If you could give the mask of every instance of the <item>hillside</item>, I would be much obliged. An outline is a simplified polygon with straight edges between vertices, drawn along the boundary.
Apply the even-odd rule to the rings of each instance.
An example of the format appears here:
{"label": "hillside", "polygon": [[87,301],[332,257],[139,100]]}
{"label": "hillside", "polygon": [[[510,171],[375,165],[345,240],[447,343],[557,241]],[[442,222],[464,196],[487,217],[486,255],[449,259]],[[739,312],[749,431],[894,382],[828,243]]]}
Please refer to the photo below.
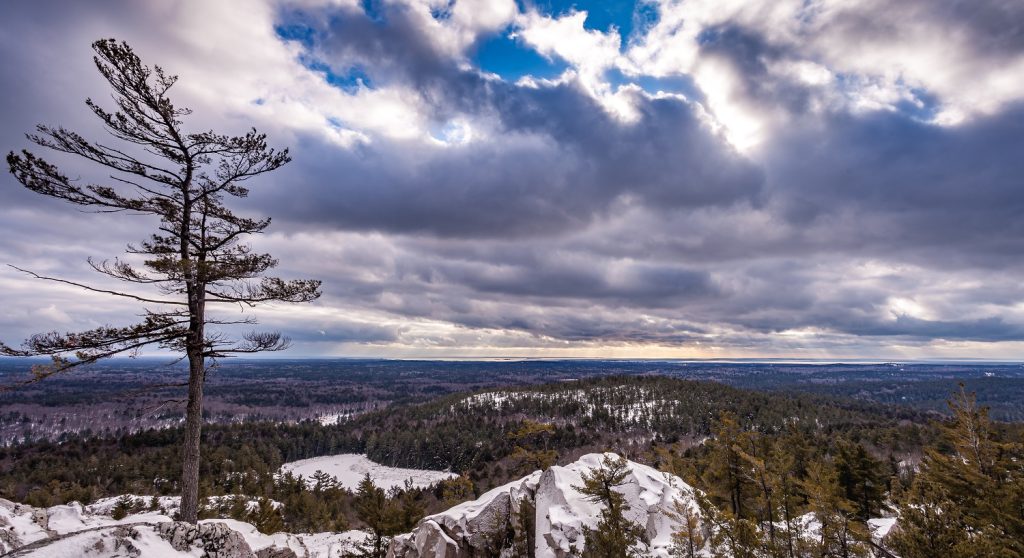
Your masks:
{"label": "hillside", "polygon": [[[527,387],[492,389],[471,394],[447,395],[426,403],[398,405],[329,425],[310,420],[299,424],[253,423],[208,426],[204,431],[204,489],[214,495],[240,491],[283,501],[287,496],[273,486],[272,476],[287,462],[342,453],[360,453],[383,465],[466,473],[482,491],[506,482],[527,472],[513,455],[521,448],[554,452],[553,462],[568,462],[584,453],[614,448],[634,459],[652,462],[652,447],[695,443],[709,435],[722,410],[733,411],[745,428],[768,433],[792,427],[825,443],[839,435],[847,435],[902,458],[915,452],[935,434],[926,424],[927,415],[904,409],[814,395],[755,392],[714,383],[649,376],[618,376]],[[0,489],[10,499],[46,506],[123,494],[175,494],[174,480],[177,476],[176,461],[181,429],[171,427],[112,438],[73,438],[62,443],[39,442],[0,449]],[[539,437],[516,438],[515,433],[532,421],[550,425]]]}
{"label": "hillside", "polygon": [[545,449],[572,456],[613,447],[637,459],[650,450],[652,444],[671,444],[688,440],[694,442],[710,435],[714,423],[726,409],[737,416],[744,428],[770,433],[793,427],[808,435],[827,439],[843,433],[900,454],[914,452],[929,435],[926,425],[930,415],[902,408],[816,395],[751,391],[715,383],[653,376],[614,376],[603,378],[486,391],[444,397],[429,403],[397,408],[360,417],[347,426],[361,433],[364,450],[374,461],[398,466],[475,471],[513,454],[520,443],[511,436],[527,420],[551,425],[542,442]]}
{"label": "hillside", "polygon": [[[940,424],[913,410],[823,396],[742,390],[720,384],[650,376],[617,376],[526,387],[509,387],[449,395],[426,403],[398,405],[331,424],[311,420],[296,424],[250,423],[211,426],[205,430],[201,480],[203,495],[210,497],[202,516],[248,522],[256,533],[307,533],[369,530],[380,550],[391,537],[413,529],[412,542],[458,540],[453,531],[503,493],[534,494],[533,505],[548,510],[571,503],[565,514],[532,520],[551,527],[554,539],[578,540],[598,508],[580,506],[567,488],[583,478],[584,455],[612,451],[631,459],[630,471],[656,471],[698,490],[704,545],[732,544],[776,556],[782,545],[800,546],[795,555],[815,555],[842,546],[868,549],[875,519],[899,513],[911,516],[896,540],[902,549],[925,547],[934,528],[913,515],[922,509],[941,509],[950,533],[981,528],[992,545],[1013,544],[1018,527],[1010,511],[1019,499],[979,499],[976,495],[1019,489],[1022,425],[991,422],[967,392],[954,393],[954,420]],[[116,439],[82,439],[15,446],[0,450],[0,487],[4,496],[42,509],[128,494],[145,497],[124,508],[127,513],[146,512],[151,496],[174,496],[180,429],[150,430]],[[307,463],[349,463],[338,454],[363,454],[382,465],[456,473],[435,475],[438,485],[412,484],[376,492],[353,486],[354,472],[292,474],[281,469],[285,463],[328,455]],[[968,432],[981,432],[986,468],[976,471],[963,440]],[[543,478],[574,476],[546,499]],[[812,541],[806,538],[821,523],[844,526]],[[651,541],[663,540],[664,529],[654,529]],[[423,550],[396,546],[410,557]],[[903,556],[929,556],[927,551],[905,551]],[[419,520],[430,515],[440,532]],[[959,501],[973,502],[961,512]],[[516,539],[514,527],[504,538]],[[481,497],[485,501],[457,506]]]}
{"label": "hillside", "polygon": [[[233,520],[206,520],[196,528],[171,520],[177,500],[161,498],[155,509],[136,512],[119,519],[112,517],[118,499],[110,498],[86,506],[76,503],[41,509],[0,500],[0,551],[11,557],[85,556],[104,558],[131,556],[172,558],[190,556],[225,558],[260,558],[270,556],[320,558],[358,555],[366,537],[362,532],[292,534],[261,534],[253,525]],[[598,528],[603,505],[588,500],[580,490],[587,476],[619,457],[613,454],[588,454],[565,466],[553,466],[491,490],[476,499],[421,519],[411,532],[393,538],[386,553],[389,558],[455,558],[466,556],[565,558],[586,550],[585,534]],[[708,539],[716,526],[702,519],[695,490],[678,477],[635,462],[625,462],[626,476],[614,490],[625,498],[625,519],[641,527],[645,542],[636,548],[644,556],[667,558],[678,549],[678,533],[685,528],[681,510],[688,510],[696,521],[694,527]],[[883,519],[872,522],[875,539],[881,538],[894,521]],[[811,539],[818,535],[812,528],[803,535]],[[811,516],[802,521],[813,523]]]}

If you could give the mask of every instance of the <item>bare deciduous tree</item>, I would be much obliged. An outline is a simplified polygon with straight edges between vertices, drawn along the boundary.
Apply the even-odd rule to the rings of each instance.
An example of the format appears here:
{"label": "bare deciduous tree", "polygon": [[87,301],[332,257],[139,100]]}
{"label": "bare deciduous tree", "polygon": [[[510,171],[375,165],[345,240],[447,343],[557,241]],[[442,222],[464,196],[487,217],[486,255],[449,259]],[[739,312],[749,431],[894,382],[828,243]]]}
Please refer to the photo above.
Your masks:
{"label": "bare deciduous tree", "polygon": [[237,216],[224,204],[227,199],[247,196],[246,180],[276,170],[291,160],[287,148],[281,152],[267,146],[266,136],[253,130],[239,137],[208,132],[184,132],[182,119],[192,111],[174,106],[166,94],[178,79],[157,67],[145,67],[127,43],[106,39],[93,43],[95,65],[112,88],[116,109],[110,113],[88,98],[86,103],[117,143],[95,142],[62,127],[37,126],[37,133],[27,137],[39,146],[87,160],[111,173],[109,185],[84,184],[67,176],[55,166],[27,151],[7,155],[10,171],[22,185],[35,192],[99,211],[156,217],[159,223],[150,238],[126,248],[130,258],[88,262],[100,274],[156,291],[153,295],[102,288],[22,270],[36,278],[59,282],[144,303],[145,316],[141,323],[125,327],[104,327],[82,332],[33,334],[19,350],[0,343],[0,354],[11,356],[50,356],[51,364],[33,367],[33,375],[21,384],[31,383],[108,357],[152,346],[183,353],[189,364],[188,396],[182,457],[181,516],[184,521],[197,521],[199,461],[203,386],[208,365],[219,357],[285,349],[290,342],[279,333],[253,332],[236,341],[224,333],[208,330],[208,326],[254,323],[252,319],[218,320],[206,312],[209,304],[254,305],[265,302],[309,302],[319,297],[319,280],[284,280],[263,275],[278,263],[270,255],[253,252],[242,240],[248,235],[261,233],[270,223],[270,218],[256,219]]}

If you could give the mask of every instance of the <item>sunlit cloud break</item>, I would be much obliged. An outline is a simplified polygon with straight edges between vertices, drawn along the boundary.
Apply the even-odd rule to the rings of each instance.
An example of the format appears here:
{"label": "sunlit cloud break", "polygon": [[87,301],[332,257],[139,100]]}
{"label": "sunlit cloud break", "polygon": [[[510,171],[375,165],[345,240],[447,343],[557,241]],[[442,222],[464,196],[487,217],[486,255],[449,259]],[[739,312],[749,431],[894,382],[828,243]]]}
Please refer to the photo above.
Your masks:
{"label": "sunlit cloud break", "polygon": [[[81,101],[110,99],[92,64],[89,43],[104,36],[124,39],[146,60],[181,76],[171,96],[194,111],[185,126],[240,134],[254,125],[295,156],[292,164],[254,183],[239,212],[274,217],[273,226],[254,243],[281,258],[281,275],[322,278],[324,297],[308,307],[269,307],[256,311],[261,322],[293,337],[292,355],[417,357],[500,356],[704,358],[1020,358],[1024,353],[1024,220],[1024,3],[994,1],[679,1],[589,2],[295,0],[154,3],[8,2],[2,6],[3,149],[27,148],[23,134],[41,123],[66,126],[98,140],[104,132]],[[28,192],[7,174],[0,185],[0,263],[94,283],[85,258],[112,258],[150,230],[143,220],[82,213]],[[32,333],[130,323],[139,311],[132,304],[33,279],[5,266],[0,269],[0,340],[14,343]],[[69,170],[97,183],[107,177],[73,161],[57,159]]]}

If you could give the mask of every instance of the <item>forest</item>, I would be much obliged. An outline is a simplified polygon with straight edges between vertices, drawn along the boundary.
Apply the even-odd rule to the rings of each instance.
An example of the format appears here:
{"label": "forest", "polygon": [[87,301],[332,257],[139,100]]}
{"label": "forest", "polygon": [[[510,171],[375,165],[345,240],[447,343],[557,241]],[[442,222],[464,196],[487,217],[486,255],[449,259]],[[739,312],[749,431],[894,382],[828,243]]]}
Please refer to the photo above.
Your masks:
{"label": "forest", "polygon": [[[871,546],[864,523],[870,518],[898,513],[919,523],[921,530],[901,529],[900,557],[927,556],[928,532],[999,542],[1021,535],[1021,464],[1024,425],[991,421],[966,388],[953,393],[947,415],[824,396],[743,390],[719,384],[652,376],[612,376],[579,381],[447,395],[424,403],[396,405],[332,425],[311,421],[289,424],[258,422],[210,426],[204,430],[201,496],[231,496],[201,510],[201,515],[246,519],[266,531],[313,532],[365,527],[384,538],[408,530],[424,514],[435,513],[537,469],[572,460],[585,452],[609,450],[678,475],[704,494],[702,515],[715,523],[720,540],[700,543],[728,549],[728,556],[860,556]],[[174,457],[180,451],[181,429],[150,430],[118,438],[73,438],[61,443],[39,442],[0,449],[0,494],[38,507],[126,494],[149,496],[177,494]],[[283,462],[347,452],[364,453],[381,464],[453,470],[461,476],[431,487],[382,490],[368,485],[350,492],[325,474],[309,481],[278,472]],[[819,545],[846,549],[821,553],[794,547],[800,527],[792,520],[809,512],[830,518]],[[954,506],[956,512],[921,513],[925,501],[942,509],[969,500],[973,506]],[[970,449],[985,463],[979,470],[962,470],[977,461],[957,457]],[[152,505],[144,498],[124,502],[125,511]],[[1001,499],[978,497],[1001,493]]]}

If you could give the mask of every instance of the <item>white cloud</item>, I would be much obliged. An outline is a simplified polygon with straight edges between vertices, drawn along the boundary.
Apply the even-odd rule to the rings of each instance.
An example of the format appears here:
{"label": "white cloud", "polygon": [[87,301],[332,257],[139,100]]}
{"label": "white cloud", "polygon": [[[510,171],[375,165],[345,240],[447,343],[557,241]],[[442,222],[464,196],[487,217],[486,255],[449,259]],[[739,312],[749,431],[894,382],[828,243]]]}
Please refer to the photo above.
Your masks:
{"label": "white cloud", "polygon": [[[513,35],[549,59],[562,59],[574,68],[573,74],[563,74],[575,78],[583,89],[600,103],[611,114],[626,122],[634,122],[639,115],[631,99],[639,90],[629,87],[613,87],[605,76],[608,70],[622,66],[626,62],[620,55],[621,38],[618,31],[613,28],[606,32],[585,28],[584,24],[588,15],[586,11],[571,11],[564,15],[553,17],[531,10],[520,16],[517,21],[517,31]],[[524,82],[524,86],[537,86],[541,81],[529,80]]]}

